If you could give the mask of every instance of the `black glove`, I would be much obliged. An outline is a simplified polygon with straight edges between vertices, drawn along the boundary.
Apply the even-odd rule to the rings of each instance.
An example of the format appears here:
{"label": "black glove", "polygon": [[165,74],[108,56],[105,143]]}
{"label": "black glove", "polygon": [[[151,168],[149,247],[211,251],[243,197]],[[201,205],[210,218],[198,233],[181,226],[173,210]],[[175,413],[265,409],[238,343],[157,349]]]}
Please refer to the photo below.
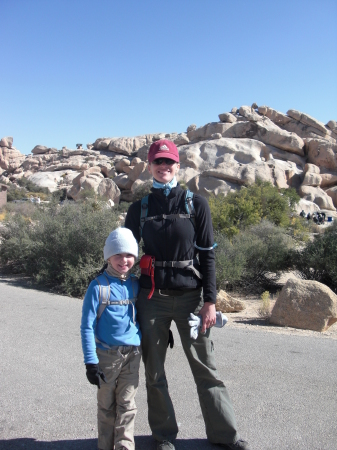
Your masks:
{"label": "black glove", "polygon": [[169,328],[169,334],[167,346],[168,348],[170,345],[171,350],[173,348],[174,344],[174,339],[172,331]]}
{"label": "black glove", "polygon": [[106,378],[104,374],[99,367],[98,364],[86,364],[86,375],[89,382],[94,385],[97,385],[100,390],[101,378],[106,384]]}

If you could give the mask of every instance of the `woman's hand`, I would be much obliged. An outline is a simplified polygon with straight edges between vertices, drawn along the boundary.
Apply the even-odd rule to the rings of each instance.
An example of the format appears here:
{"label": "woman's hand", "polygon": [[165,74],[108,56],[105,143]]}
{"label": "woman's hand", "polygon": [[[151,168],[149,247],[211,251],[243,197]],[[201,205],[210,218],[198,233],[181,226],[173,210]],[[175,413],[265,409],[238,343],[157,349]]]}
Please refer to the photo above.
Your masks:
{"label": "woman's hand", "polygon": [[216,312],[215,303],[205,302],[204,306],[201,309],[198,314],[203,317],[202,318],[202,326],[201,333],[205,333],[207,329],[215,325],[216,321]]}

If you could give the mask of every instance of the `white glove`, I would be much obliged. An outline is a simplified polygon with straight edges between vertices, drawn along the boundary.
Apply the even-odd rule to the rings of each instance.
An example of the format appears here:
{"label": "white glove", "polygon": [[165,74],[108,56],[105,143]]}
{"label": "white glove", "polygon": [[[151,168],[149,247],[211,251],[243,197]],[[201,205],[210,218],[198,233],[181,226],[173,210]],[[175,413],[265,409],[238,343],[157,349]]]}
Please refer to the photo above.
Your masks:
{"label": "white glove", "polygon": [[197,339],[199,331],[199,328],[201,328],[202,324],[201,316],[197,316],[192,313],[190,313],[190,318],[188,318],[188,322],[190,327],[191,327],[190,332],[190,337],[195,340]]}
{"label": "white glove", "polygon": [[[190,337],[195,340],[197,339],[199,332],[199,327],[201,330],[202,326],[202,318],[201,316],[197,316],[192,313],[190,313],[190,318],[188,318],[188,322],[190,327],[191,327],[190,333]],[[222,328],[228,321],[228,318],[221,311],[217,311],[216,314],[216,322],[214,326],[218,328]]]}

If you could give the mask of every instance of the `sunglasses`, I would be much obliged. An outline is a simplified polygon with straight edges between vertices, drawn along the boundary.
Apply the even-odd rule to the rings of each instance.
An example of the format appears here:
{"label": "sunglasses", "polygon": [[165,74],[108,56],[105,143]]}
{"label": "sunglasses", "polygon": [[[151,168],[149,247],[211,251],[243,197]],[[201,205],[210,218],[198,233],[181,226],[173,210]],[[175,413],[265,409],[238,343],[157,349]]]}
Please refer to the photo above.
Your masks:
{"label": "sunglasses", "polygon": [[176,161],[166,158],[159,158],[152,161],[152,163],[156,165],[160,165],[165,164],[171,166],[175,164],[176,162]]}

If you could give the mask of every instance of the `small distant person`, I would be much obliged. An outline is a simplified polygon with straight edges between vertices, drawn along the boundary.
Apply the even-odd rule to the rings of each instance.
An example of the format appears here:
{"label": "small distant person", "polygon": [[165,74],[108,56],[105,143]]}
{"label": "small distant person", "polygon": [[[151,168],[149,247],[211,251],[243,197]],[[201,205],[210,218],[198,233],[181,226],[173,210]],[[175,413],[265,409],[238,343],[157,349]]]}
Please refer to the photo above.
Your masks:
{"label": "small distant person", "polygon": [[300,214],[301,217],[305,218],[306,216],[305,212],[304,211],[303,209]]}
{"label": "small distant person", "polygon": [[311,219],[311,215],[309,211],[307,215],[307,220],[310,220]]}
{"label": "small distant person", "polygon": [[82,345],[87,378],[90,383],[97,386],[98,424],[98,450],[135,450],[134,425],[137,408],[135,402],[135,398],[139,381],[139,369],[141,357],[141,334],[136,317],[135,301],[138,295],[139,285],[138,279],[134,275],[130,275],[130,271],[138,255],[138,245],[131,231],[126,228],[117,228],[107,237],[104,248],[104,259],[109,263],[104,272],[91,282],[85,295],[82,312],[81,333]]}

